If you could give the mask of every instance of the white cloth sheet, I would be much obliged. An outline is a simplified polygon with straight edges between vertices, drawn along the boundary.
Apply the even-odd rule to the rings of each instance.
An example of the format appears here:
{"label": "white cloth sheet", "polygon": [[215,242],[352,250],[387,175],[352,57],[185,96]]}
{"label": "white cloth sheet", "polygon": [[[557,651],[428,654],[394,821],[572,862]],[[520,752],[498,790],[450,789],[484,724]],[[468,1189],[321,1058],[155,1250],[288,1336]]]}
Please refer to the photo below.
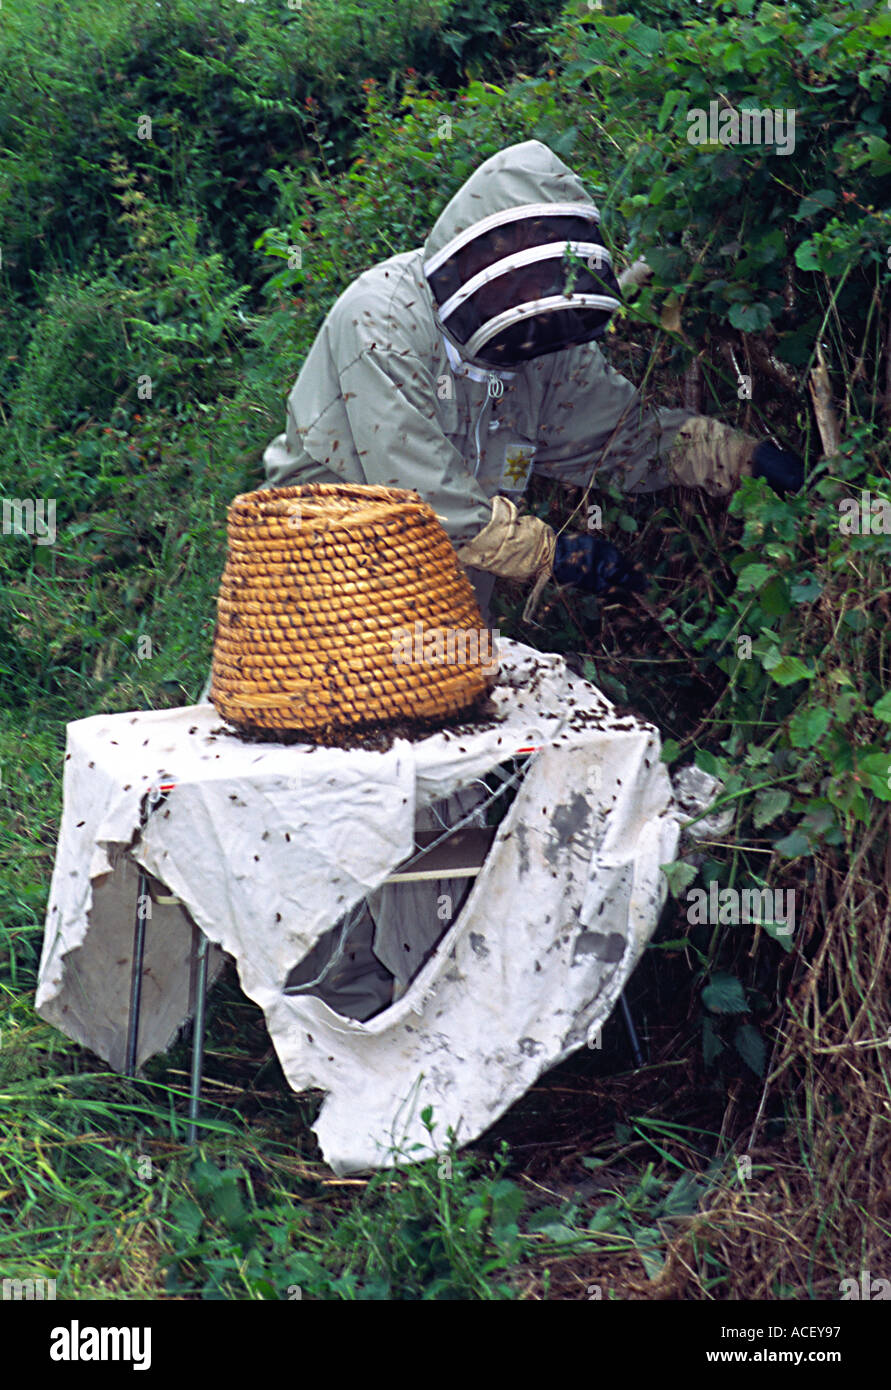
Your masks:
{"label": "white cloth sheet", "polygon": [[[562,659],[501,639],[501,674],[492,698],[498,716],[465,732],[441,731],[416,742],[398,738],[386,752],[246,742],[227,731],[213,706],[91,717],[69,724],[62,815],[36,1002],[41,1015],[121,1071],[127,1027],[137,861],[181,899],[186,909],[154,905],[148,925],[138,1063],[166,1048],[190,1012],[190,916],[214,945],[234,957],[243,991],[261,1007],[288,1082],[296,1092],[318,1087],[327,1094],[314,1128],[328,1164],[341,1175],[431,1155],[419,1112],[432,1105],[438,1148],[452,1127],[460,1144],[476,1138],[547,1069],[581,1046],[608,1017],[656,924],[667,886],[658,866],[675,858],[681,814],[661,762],[658,730],[616,710],[593,686],[569,673]],[[425,810],[529,747],[537,749],[470,894],[432,956],[393,1005],[364,1023],[342,1017],[317,998],[282,993],[289,971],[351,906],[371,894],[414,849],[414,831]],[[165,782],[174,786],[140,831],[140,808],[147,791]]]}

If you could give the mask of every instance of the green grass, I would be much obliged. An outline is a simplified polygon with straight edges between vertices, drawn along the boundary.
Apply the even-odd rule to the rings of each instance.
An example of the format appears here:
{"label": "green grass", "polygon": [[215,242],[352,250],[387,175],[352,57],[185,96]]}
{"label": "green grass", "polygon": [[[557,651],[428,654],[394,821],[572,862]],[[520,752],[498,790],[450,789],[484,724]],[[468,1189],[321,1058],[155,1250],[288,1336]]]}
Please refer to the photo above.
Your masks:
{"label": "green grass", "polygon": [[[475,79],[452,101],[445,69],[377,73],[354,109],[302,117],[298,156],[286,158],[288,112],[243,118],[217,184],[207,173],[209,115],[198,143],[144,149],[123,132],[130,108],[99,72],[86,72],[57,143],[38,146],[37,113],[0,169],[0,205],[13,210],[2,275],[14,309],[0,327],[0,492],[57,499],[58,544],[0,537],[0,1278],[56,1278],[59,1297],[322,1299],[831,1298],[860,1270],[880,1271],[889,1247],[888,845],[891,757],[891,537],[841,535],[838,502],[866,491],[886,496],[890,469],[885,365],[888,297],[881,184],[886,97],[868,76],[869,27],[843,17],[830,55],[846,106],[835,159],[786,161],[781,191],[766,160],[732,166],[746,197],[726,198],[727,166],[688,147],[673,153],[649,70],[661,42],[669,81],[695,99],[702,83],[740,83],[739,63],[692,4],[681,36],[671,7],[652,0],[633,47],[596,15],[527,41],[521,75],[501,89]],[[725,781],[734,826],[673,873],[674,882],[795,888],[801,926],[791,952],[763,929],[689,925],[680,893],[627,990],[648,1062],[633,1074],[619,1019],[608,1022],[602,1053],[584,1050],[547,1076],[471,1148],[362,1179],[337,1180],[322,1163],[309,1126],[319,1098],[289,1092],[258,1010],[227,976],[212,994],[199,1150],[185,1145],[188,1040],[128,1082],[40,1020],[32,1008],[61,803],[65,723],[102,711],[175,707],[196,700],[208,670],[229,500],[261,481],[260,451],[282,425],[285,398],[319,323],[340,290],[372,260],[420,244],[432,219],[481,157],[530,135],[548,141],[604,191],[611,236],[670,244],[648,289],[606,338],[612,363],[675,405],[693,352],[702,349],[705,408],[757,433],[770,429],[806,453],[815,486],[785,502],[748,482],[729,505],[681,493],[631,499],[603,490],[604,523],[654,579],[644,605],[547,594],[536,629],[520,622],[525,593],[499,586],[499,629],[545,649],[580,653],[608,695],[660,725],[672,765],[692,758]],[[806,21],[777,13],[752,32],[742,9],[732,20],[771,81],[815,104],[834,133],[839,97],[816,93],[793,45],[773,31]],[[197,110],[211,98],[205,70],[240,15],[208,13],[201,73],[175,50],[190,15],[179,7],[164,28],[172,52],[138,56],[148,88],[172,65]],[[820,464],[804,372],[822,339],[844,432],[842,453]],[[755,400],[742,404],[720,346],[727,339],[743,357],[757,339],[800,376],[797,395],[754,361]],[[581,498],[535,483],[531,505],[559,527]],[[453,56],[485,47],[487,13],[467,4]],[[82,24],[103,51],[116,40],[107,5]],[[28,91],[28,44],[7,26],[4,43],[22,45],[10,103]],[[291,52],[283,29],[264,51],[261,84]],[[662,327],[660,307],[671,292],[685,305],[682,334]],[[729,259],[719,244],[746,243],[763,212],[756,256]],[[271,141],[264,185],[234,187]],[[579,74],[586,68],[625,85],[618,104]],[[318,34],[317,72],[336,86],[337,59]],[[103,135],[84,146],[80,109],[101,111]],[[88,150],[90,170],[61,162],[67,139]],[[306,249],[302,273],[274,253],[294,241]],[[57,40],[73,63],[81,31],[71,26]],[[784,320],[777,296],[791,284],[797,298]],[[35,199],[9,203],[24,173]],[[733,334],[768,315],[769,332]]]}

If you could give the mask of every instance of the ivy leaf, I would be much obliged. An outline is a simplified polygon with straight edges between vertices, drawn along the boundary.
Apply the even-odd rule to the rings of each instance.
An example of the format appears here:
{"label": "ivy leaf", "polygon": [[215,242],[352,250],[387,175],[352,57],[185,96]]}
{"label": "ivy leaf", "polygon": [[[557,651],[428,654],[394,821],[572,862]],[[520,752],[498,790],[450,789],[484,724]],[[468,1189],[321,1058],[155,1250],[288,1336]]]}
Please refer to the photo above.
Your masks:
{"label": "ivy leaf", "polygon": [[745,1063],[760,1077],[764,1075],[766,1063],[766,1046],[763,1038],[757,1028],[748,1023],[744,1023],[735,1031],[734,1042],[737,1051]]}
{"label": "ivy leaf", "polygon": [[723,972],[717,972],[712,977],[709,983],[702,991],[702,1001],[711,1012],[734,1014],[750,1012],[742,984],[736,977]]}
{"label": "ivy leaf", "polygon": [[828,729],[832,717],[830,711],[822,706],[804,706],[795,711],[790,721],[790,738],[793,746],[797,748],[811,748],[816,745]]}
{"label": "ivy leaf", "polygon": [[788,791],[777,788],[768,788],[758,793],[754,798],[753,822],[756,829],[761,829],[770,824],[785,811],[790,803],[791,796]]}

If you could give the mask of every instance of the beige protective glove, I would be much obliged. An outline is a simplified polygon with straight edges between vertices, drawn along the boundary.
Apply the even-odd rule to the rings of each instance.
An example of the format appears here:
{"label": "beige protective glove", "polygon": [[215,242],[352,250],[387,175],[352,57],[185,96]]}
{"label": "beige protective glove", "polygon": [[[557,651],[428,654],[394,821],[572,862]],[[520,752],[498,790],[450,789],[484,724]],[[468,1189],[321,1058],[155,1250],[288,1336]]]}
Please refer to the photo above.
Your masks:
{"label": "beige protective glove", "polygon": [[486,526],[470,541],[458,548],[456,553],[462,565],[490,572],[501,578],[524,580],[533,578],[541,572],[550,573],[556,540],[553,530],[544,522],[533,516],[520,516],[514,503],[501,495],[492,498],[492,516]]}
{"label": "beige protective glove", "polygon": [[741,431],[734,429],[711,417],[693,416],[680,427],[669,454],[668,467],[672,481],[684,486],[701,488],[713,496],[727,495],[734,490],[742,476],[750,475],[752,470],[752,456],[759,442]]}

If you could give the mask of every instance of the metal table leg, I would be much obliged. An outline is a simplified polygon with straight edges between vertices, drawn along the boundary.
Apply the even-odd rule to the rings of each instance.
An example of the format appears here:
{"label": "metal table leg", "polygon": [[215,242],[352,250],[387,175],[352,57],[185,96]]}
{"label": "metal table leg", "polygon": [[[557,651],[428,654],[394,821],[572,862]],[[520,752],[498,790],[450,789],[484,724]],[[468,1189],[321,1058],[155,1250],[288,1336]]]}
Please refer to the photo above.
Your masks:
{"label": "metal table leg", "polygon": [[636,1067],[640,1068],[643,1064],[643,1058],[637,1035],[624,991],[620,997],[620,1003]]}
{"label": "metal table leg", "polygon": [[145,870],[140,866],[134,931],[130,994],[125,1069],[125,1074],[130,1077],[135,1076],[137,1054],[141,1001],[145,940],[145,905],[148,899],[148,880]]}
{"label": "metal table leg", "polygon": [[196,999],[194,1021],[189,1110],[189,1124],[187,1138],[188,1144],[194,1144],[197,1139],[197,1130],[196,1123],[199,1111],[201,1076],[203,1062],[205,1021],[208,969],[208,941],[206,936],[195,926],[193,930],[198,939],[196,950],[193,936],[193,954],[197,964]]}

